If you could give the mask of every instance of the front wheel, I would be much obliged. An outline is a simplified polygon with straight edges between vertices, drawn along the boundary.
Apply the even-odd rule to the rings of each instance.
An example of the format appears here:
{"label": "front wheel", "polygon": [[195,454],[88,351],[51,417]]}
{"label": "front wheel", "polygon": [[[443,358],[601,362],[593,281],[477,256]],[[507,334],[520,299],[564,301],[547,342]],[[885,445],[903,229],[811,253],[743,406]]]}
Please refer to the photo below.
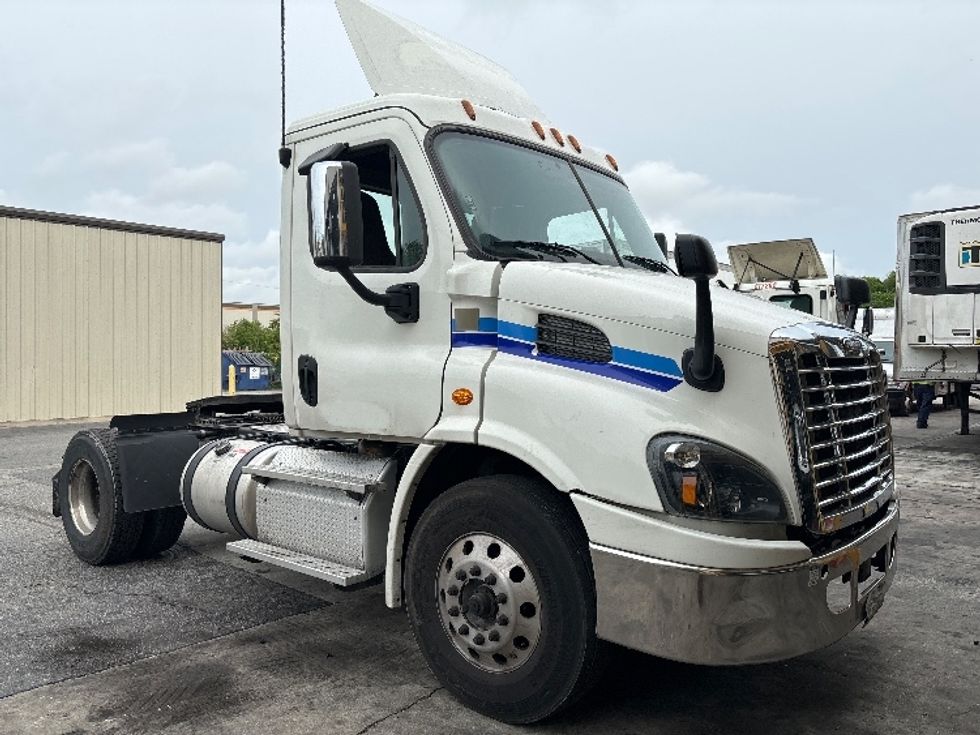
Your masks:
{"label": "front wheel", "polygon": [[599,643],[595,634],[596,610],[594,584],[586,534],[568,499],[541,483],[521,476],[499,475],[464,481],[435,500],[424,512],[412,534],[406,559],[407,608],[421,649],[431,670],[444,686],[468,707],[505,722],[524,724],[541,720],[572,704],[587,689],[599,671]]}

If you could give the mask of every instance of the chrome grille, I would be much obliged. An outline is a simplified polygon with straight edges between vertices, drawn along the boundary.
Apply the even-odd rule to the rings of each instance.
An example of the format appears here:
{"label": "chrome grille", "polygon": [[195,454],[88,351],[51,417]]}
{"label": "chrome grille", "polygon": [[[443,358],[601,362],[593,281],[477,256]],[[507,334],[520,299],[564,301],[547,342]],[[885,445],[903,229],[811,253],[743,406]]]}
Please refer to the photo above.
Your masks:
{"label": "chrome grille", "polygon": [[805,325],[783,330],[773,336],[771,348],[775,377],[779,385],[799,490],[803,501],[805,522],[816,533],[828,533],[862,519],[879,508],[892,496],[894,481],[891,430],[886,397],[886,379],[878,353],[869,342],[849,331],[827,325]]}

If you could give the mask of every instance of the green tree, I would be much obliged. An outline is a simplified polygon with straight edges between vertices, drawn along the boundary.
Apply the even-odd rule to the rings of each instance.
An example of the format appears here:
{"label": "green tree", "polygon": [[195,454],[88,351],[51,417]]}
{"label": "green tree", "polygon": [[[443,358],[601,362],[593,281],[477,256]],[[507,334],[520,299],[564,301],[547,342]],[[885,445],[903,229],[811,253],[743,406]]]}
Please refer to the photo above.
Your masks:
{"label": "green tree", "polygon": [[875,276],[867,276],[863,278],[869,283],[873,308],[887,308],[895,306],[896,290],[896,275],[895,271],[891,271],[882,279]]}
{"label": "green tree", "polygon": [[262,353],[267,357],[279,368],[281,357],[280,334],[280,325],[278,319],[273,320],[267,327],[260,323],[243,319],[233,323],[224,330],[222,336],[222,349],[244,350]]}

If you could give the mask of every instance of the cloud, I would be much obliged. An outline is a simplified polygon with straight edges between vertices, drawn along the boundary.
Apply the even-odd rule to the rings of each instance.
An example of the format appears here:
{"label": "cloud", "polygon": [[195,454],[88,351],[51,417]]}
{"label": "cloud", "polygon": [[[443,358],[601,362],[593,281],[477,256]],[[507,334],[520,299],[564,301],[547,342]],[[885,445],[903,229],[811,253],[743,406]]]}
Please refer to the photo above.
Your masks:
{"label": "cloud", "polygon": [[173,166],[152,180],[149,185],[149,193],[154,197],[164,201],[181,201],[222,197],[241,186],[245,178],[242,172],[231,164],[224,161],[212,161],[200,166],[189,168]]}
{"label": "cloud", "polygon": [[270,229],[262,241],[228,242],[224,245],[223,268],[224,300],[267,303],[279,303],[279,231]]}
{"label": "cloud", "polygon": [[643,161],[624,172],[623,176],[642,209],[649,218],[676,220],[712,218],[729,215],[777,216],[791,213],[804,201],[795,195],[722,186],[699,173],[680,170],[672,162],[658,161]]}
{"label": "cloud", "polygon": [[81,160],[89,170],[92,188],[84,198],[85,214],[173,227],[219,232],[232,239],[247,237],[248,218],[244,212],[228,203],[235,201],[234,193],[245,183],[245,176],[237,167],[225,161],[215,160],[194,166],[180,165],[169,141],[157,138],[143,141],[125,142],[87,154]]}
{"label": "cloud", "polygon": [[231,236],[241,236],[246,230],[247,216],[222,203],[156,202],[144,197],[114,189],[92,192],[86,197],[84,214],[95,216],[157,225],[216,232]]}
{"label": "cloud", "polygon": [[70,159],[70,154],[65,151],[58,151],[45,156],[35,168],[35,172],[41,176],[50,176],[61,173],[66,170],[66,165]]}
{"label": "cloud", "polygon": [[917,211],[944,209],[963,206],[971,206],[980,204],[980,188],[971,188],[963,187],[953,184],[936,184],[928,189],[917,191],[910,195],[910,201],[913,209]]}
{"label": "cloud", "polygon": [[175,158],[168,141],[158,138],[144,141],[126,142],[100,149],[87,154],[83,158],[84,163],[91,167],[105,169],[133,169],[142,171],[151,170],[158,171],[168,169],[174,165]]}

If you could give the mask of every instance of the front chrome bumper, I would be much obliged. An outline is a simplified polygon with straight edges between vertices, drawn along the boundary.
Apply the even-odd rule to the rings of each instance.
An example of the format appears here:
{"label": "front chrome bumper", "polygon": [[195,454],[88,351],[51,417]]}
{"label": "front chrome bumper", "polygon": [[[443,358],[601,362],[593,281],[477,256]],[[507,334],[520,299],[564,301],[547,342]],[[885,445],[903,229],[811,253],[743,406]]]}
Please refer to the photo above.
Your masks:
{"label": "front chrome bumper", "polygon": [[[840,639],[861,622],[866,622],[878,611],[895,572],[895,553],[899,515],[898,502],[894,502],[886,515],[875,527],[846,546],[799,564],[773,569],[741,570],[708,569],[659,560],[594,544],[591,549],[597,592],[597,633],[600,638],[661,657],[698,664],[724,665],[766,662],[794,657],[824,647]],[[828,604],[828,592],[837,612]]]}

